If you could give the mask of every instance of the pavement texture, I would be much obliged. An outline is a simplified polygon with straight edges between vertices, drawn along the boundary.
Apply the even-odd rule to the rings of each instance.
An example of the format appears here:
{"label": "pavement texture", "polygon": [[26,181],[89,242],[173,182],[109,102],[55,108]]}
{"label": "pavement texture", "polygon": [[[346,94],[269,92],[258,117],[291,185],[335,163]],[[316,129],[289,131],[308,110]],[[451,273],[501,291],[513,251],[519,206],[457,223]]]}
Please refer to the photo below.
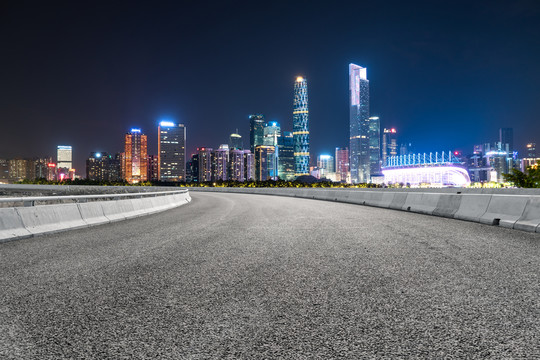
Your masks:
{"label": "pavement texture", "polygon": [[192,192],[192,203],[163,213],[106,225],[0,244],[0,359],[361,359],[365,358],[480,359],[540,358],[540,235],[461,221],[357,205],[273,196]]}

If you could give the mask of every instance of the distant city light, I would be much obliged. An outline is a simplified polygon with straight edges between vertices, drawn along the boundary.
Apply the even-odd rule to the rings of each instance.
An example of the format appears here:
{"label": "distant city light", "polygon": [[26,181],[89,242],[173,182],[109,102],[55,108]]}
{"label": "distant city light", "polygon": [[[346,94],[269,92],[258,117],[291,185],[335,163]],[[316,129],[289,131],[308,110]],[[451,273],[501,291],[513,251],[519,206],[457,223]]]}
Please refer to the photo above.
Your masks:
{"label": "distant city light", "polygon": [[102,156],[101,153],[97,153],[94,155],[98,158],[100,158]]}
{"label": "distant city light", "polygon": [[397,132],[395,128],[392,128],[391,131],[391,133],[396,133]]}
{"label": "distant city light", "polygon": [[160,124],[160,126],[169,127],[173,127],[177,125],[173,122],[169,121],[161,121]]}
{"label": "distant city light", "polygon": [[320,155],[319,157],[322,159],[329,159],[333,157],[330,155]]}
{"label": "distant city light", "polygon": [[64,146],[60,145],[56,147],[58,148],[56,149],[63,150],[72,150],[72,146]]}
{"label": "distant city light", "polygon": [[51,167],[56,167],[56,164],[54,163],[48,163],[47,166],[53,168]]}
{"label": "distant city light", "polygon": [[304,79],[302,76],[298,76],[296,79],[297,82],[301,82],[305,80]]}
{"label": "distant city light", "polygon": [[137,128],[132,128],[131,131],[133,133],[137,132],[135,133],[140,133],[141,131],[141,129]]}

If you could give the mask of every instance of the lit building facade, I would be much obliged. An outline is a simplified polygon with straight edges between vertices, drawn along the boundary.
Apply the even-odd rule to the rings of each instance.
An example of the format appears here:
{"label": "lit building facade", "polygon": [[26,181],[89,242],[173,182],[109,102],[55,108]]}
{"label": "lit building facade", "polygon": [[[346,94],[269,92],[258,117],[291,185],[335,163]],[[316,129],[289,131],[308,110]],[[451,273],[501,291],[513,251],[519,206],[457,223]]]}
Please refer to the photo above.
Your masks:
{"label": "lit building facade", "polygon": [[213,181],[221,180],[224,181],[228,180],[228,171],[229,153],[229,149],[228,144],[221,144],[218,149],[214,151],[212,160],[213,178],[212,176]]}
{"label": "lit building facade", "polygon": [[236,132],[229,135],[229,148],[230,150],[237,149],[243,149],[243,144],[242,137],[239,133],[238,135],[238,129],[236,129]]}
{"label": "lit building facade", "polygon": [[388,157],[397,156],[398,154],[397,131],[395,128],[388,129],[384,128],[383,132],[382,143],[382,165],[385,165]]}
{"label": "lit building facade", "polygon": [[185,165],[186,163],[185,153],[186,137],[186,129],[184,125],[168,121],[160,121],[158,128],[158,154],[159,158],[158,161],[159,167],[158,172],[160,181],[175,182],[185,181],[186,173]]}
{"label": "lit building facade", "polygon": [[72,164],[72,146],[60,145],[57,148],[57,167],[56,165],[57,175],[58,179],[62,181],[66,179],[73,178],[74,172]]}
{"label": "lit building facade", "polygon": [[147,169],[148,173],[147,177],[148,181],[159,181],[159,168],[160,170],[159,161],[159,155],[148,155],[148,165]]}
{"label": "lit building facade", "polygon": [[244,155],[244,150],[238,149],[231,149],[229,155],[229,180],[242,182],[246,180],[245,174]]}
{"label": "lit building facade", "polygon": [[352,183],[369,183],[371,174],[369,133],[370,132],[369,107],[369,81],[367,78],[367,69],[354,64],[349,64],[349,71],[350,112],[350,158],[349,162]]}
{"label": "lit building facade", "polygon": [[385,184],[397,184],[408,185],[414,187],[464,187],[470,185],[470,178],[468,172],[451,152],[436,153],[425,154],[414,154],[391,157],[387,158],[387,165],[382,169]]}
{"label": "lit building facade", "polygon": [[526,145],[526,158],[535,158],[537,157],[536,148],[536,143],[529,143],[527,144]]}
{"label": "lit building facade", "polygon": [[348,148],[339,148],[339,147],[335,149],[335,158],[336,164],[335,168],[336,174],[336,182],[347,183],[349,178],[349,152]]}
{"label": "lit building facade", "polygon": [[370,173],[370,182],[374,181],[373,180],[374,176],[381,176],[380,146],[380,122],[379,117],[374,116],[369,118],[369,129],[368,133],[369,143],[369,151]]}
{"label": "lit building facade", "polygon": [[309,121],[308,98],[307,80],[299,75],[294,84],[293,118],[294,157],[295,159],[295,176],[309,175],[310,160],[309,143]]}
{"label": "lit building facade", "polygon": [[246,181],[253,181],[256,179],[255,174],[255,154],[248,150],[244,150],[244,173]]}
{"label": "lit building facade", "polygon": [[275,157],[275,146],[268,146],[260,145],[255,148],[255,179],[258,181],[274,180],[273,175],[275,172],[275,165],[276,165],[274,161]]}
{"label": "lit building facade", "polygon": [[105,152],[92,152],[86,161],[86,175],[87,179],[97,181],[109,182],[119,181],[121,180],[120,167],[120,159],[109,154]]}
{"label": "lit building facade", "polygon": [[198,176],[199,182],[207,182],[212,181],[212,158],[213,148],[200,147],[202,148],[197,148],[198,154]]}
{"label": "lit building facade", "polygon": [[147,136],[142,133],[140,129],[133,128],[130,132],[125,135],[124,157],[123,161],[124,165],[124,179],[130,184],[148,181],[147,174],[148,159],[147,148]]}
{"label": "lit building facade", "polygon": [[335,177],[334,157],[330,155],[319,155],[317,161],[317,166],[319,170],[319,177],[321,178],[334,179]]}
{"label": "lit building facade", "polygon": [[278,138],[278,178],[288,181],[293,181],[295,178],[295,169],[294,146],[294,138],[292,132],[284,131],[281,137]]}
{"label": "lit building facade", "polygon": [[186,174],[187,182],[199,182],[199,155],[197,152],[196,154],[192,154],[190,161],[186,164],[187,172],[190,174]]}
{"label": "lit building facade", "polygon": [[264,127],[265,123],[264,116],[260,114],[249,115],[250,125],[250,150],[253,154],[256,146],[263,145],[264,137]]}

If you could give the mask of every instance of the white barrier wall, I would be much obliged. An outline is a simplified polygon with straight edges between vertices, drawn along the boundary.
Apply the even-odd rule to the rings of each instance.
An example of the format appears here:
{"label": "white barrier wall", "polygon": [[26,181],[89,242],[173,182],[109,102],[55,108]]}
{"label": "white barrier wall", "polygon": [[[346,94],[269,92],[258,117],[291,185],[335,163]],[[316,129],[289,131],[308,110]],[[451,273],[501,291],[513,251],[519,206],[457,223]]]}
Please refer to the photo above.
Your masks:
{"label": "white barrier wall", "polygon": [[174,208],[188,203],[192,200],[188,192],[175,194],[107,201],[96,201],[77,203],[69,203],[9,208],[0,208],[0,242],[37,235],[91,226],[138,217]]}
{"label": "white barrier wall", "polygon": [[540,232],[540,191],[533,189],[408,189],[343,189],[311,188],[191,188],[191,191],[206,191],[240,193],[259,194],[296,197],[349,203],[394,209],[476,222],[532,232]]}

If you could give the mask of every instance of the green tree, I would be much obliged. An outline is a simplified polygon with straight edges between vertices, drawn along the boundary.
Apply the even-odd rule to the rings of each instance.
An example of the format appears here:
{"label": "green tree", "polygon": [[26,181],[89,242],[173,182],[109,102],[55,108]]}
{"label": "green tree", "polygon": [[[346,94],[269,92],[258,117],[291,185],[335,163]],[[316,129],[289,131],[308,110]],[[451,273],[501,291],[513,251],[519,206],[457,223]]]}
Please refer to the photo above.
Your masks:
{"label": "green tree", "polygon": [[527,167],[527,172],[523,172],[517,169],[512,169],[512,173],[508,174],[503,174],[505,181],[512,183],[517,187],[524,188],[540,188],[540,168],[537,166]]}

